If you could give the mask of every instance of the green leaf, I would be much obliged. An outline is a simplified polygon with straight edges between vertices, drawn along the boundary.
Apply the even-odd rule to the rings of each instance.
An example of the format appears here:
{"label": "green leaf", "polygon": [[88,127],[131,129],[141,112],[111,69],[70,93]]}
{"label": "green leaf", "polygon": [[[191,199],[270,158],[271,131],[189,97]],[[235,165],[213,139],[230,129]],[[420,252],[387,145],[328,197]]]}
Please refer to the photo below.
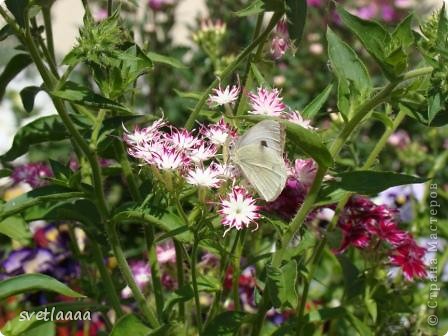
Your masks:
{"label": "green leaf", "polygon": [[31,207],[48,202],[52,202],[54,203],[69,199],[77,199],[85,197],[84,193],[75,191],[71,189],[53,185],[46,186],[32,190],[13,199],[5,203],[0,205],[0,219],[3,219],[21,212]]}
{"label": "green leaf", "polygon": [[289,260],[286,264],[279,268],[268,265],[266,267],[266,285],[273,307],[278,308],[286,308],[284,307],[294,308],[297,304],[298,294],[296,288],[296,284],[298,275],[297,270],[297,262],[294,260]]}
{"label": "green leaf", "polygon": [[192,99],[196,100],[200,100],[202,96],[202,93],[200,92],[183,92],[176,89],[173,89],[174,91],[179,97],[184,98]]}
{"label": "green leaf", "polygon": [[155,63],[159,63],[168,65],[174,68],[182,69],[187,67],[182,62],[177,59],[173,57],[167,56],[153,52],[149,52],[145,54],[149,59]]}
{"label": "green leaf", "polygon": [[176,336],[185,334],[185,326],[179,322],[175,321],[173,321],[158,328],[152,331],[148,334],[145,336]]}
{"label": "green leaf", "polygon": [[438,91],[436,94],[429,97],[428,100],[428,116],[427,118],[428,122],[427,126],[430,126],[436,117],[439,113],[439,112],[443,111],[444,107],[445,107],[442,101],[441,95]]}
{"label": "green leaf", "polygon": [[355,106],[360,105],[370,94],[372,90],[372,85],[370,77],[364,64],[350,46],[344,42],[329,28],[327,30],[328,52],[333,71],[338,79],[338,106],[345,119],[349,119],[352,117],[351,112]]}
{"label": "green leaf", "polygon": [[337,258],[342,268],[344,283],[345,295],[348,300],[355,298],[355,297],[364,293],[365,283],[365,279],[361,273],[355,265],[344,255],[338,255]]}
{"label": "green leaf", "polygon": [[255,15],[265,12],[271,11],[278,12],[284,12],[285,10],[284,5],[282,1],[274,0],[254,0],[248,6],[243,9],[236,12],[235,15],[239,17],[243,17]]}
{"label": "green leaf", "polygon": [[446,48],[448,43],[448,12],[446,8],[446,3],[444,2],[441,10],[440,11],[438,25],[437,36],[436,45],[440,47],[441,48]]}
{"label": "green leaf", "polygon": [[373,322],[376,323],[377,317],[377,304],[375,300],[371,298],[367,298],[364,300],[368,311],[371,317]]}
{"label": "green leaf", "polygon": [[70,81],[65,83],[61,89],[51,92],[51,95],[71,102],[77,104],[93,108],[105,109],[123,112],[126,114],[131,114],[132,112],[126,107],[107,98],[95,93],[91,91],[87,88],[80,85],[76,83]]}
{"label": "green leaf", "polygon": [[13,170],[9,169],[3,168],[5,169],[0,169],[0,178],[7,177],[9,177],[11,175],[12,171]]}
{"label": "green leaf", "polygon": [[360,170],[350,172],[337,174],[335,181],[330,181],[327,191],[333,191],[336,189],[341,189],[352,192],[367,195],[375,195],[391,187],[395,186],[418,183],[424,183],[429,179],[415,176],[391,172],[373,171],[366,171]]}
{"label": "green leaf", "polygon": [[378,112],[372,112],[371,117],[381,122],[388,128],[392,128],[393,126],[393,122],[391,118],[384,113]]}
{"label": "green leaf", "polygon": [[369,326],[366,325],[366,324],[356,317],[351,313],[347,311],[347,315],[348,319],[354,328],[357,330],[360,335],[367,336],[371,336],[374,334],[373,333]]}
{"label": "green leaf", "polygon": [[23,218],[18,216],[13,216],[15,217],[10,217],[0,222],[0,234],[6,235],[12,239],[20,241],[28,239],[32,236],[28,228],[27,224]]}
{"label": "green leaf", "polygon": [[122,336],[126,335],[141,336],[146,336],[152,330],[141,321],[137,316],[133,315],[125,315],[118,320],[114,326],[110,336]]}
{"label": "green leaf", "polygon": [[298,147],[304,153],[315,160],[321,167],[330,167],[333,163],[333,159],[329,151],[322,141],[321,137],[315,132],[311,130],[302,127],[296,124],[286,121],[280,121],[286,128],[287,134],[291,143]]}
{"label": "green leaf", "polygon": [[251,63],[251,70],[259,86],[268,87],[268,84],[266,80],[258,68],[255,63]]}
{"label": "green leaf", "polygon": [[190,284],[187,284],[170,293],[166,296],[163,310],[165,315],[169,316],[171,311],[175,304],[179,303],[180,302],[185,302],[190,300],[194,297],[194,293],[193,289]]}
{"label": "green leaf", "polygon": [[9,37],[9,36],[13,35],[13,32],[9,24],[7,24],[1,28],[0,31],[0,41],[2,41]]}
{"label": "green leaf", "polygon": [[33,111],[35,96],[43,89],[40,87],[34,86],[30,86],[21,90],[20,94],[22,101],[23,106],[25,110],[29,113]]}
{"label": "green leaf", "polygon": [[291,39],[295,41],[295,45],[296,47],[300,44],[303,34],[306,21],[307,13],[307,0],[286,0],[286,13],[288,29],[289,35]]}
{"label": "green leaf", "polygon": [[56,326],[54,322],[53,321],[49,321],[38,325],[37,327],[29,329],[20,336],[55,336],[56,334]]}
{"label": "green leaf", "polygon": [[29,0],[6,0],[5,3],[10,12],[12,13],[17,22],[21,27],[25,27],[26,13],[27,8],[28,6]]}
{"label": "green leaf", "polygon": [[4,69],[0,76],[0,101],[3,99],[7,86],[11,80],[15,78],[18,74],[32,63],[31,57],[27,54],[23,53],[19,53],[12,57]]}
{"label": "green leaf", "polygon": [[414,35],[412,30],[412,26],[413,14],[410,14],[405,18],[401,21],[392,34],[392,40],[396,42],[397,44],[401,45],[404,50],[408,49],[410,47],[414,44],[415,40]]}
{"label": "green leaf", "polygon": [[14,138],[12,146],[6,153],[1,156],[1,159],[7,161],[11,161],[28,152],[29,146],[49,141],[56,141],[63,140],[68,138],[68,134],[63,123],[58,115],[52,115],[39,118],[19,129]]}
{"label": "green leaf", "polygon": [[37,291],[48,291],[75,298],[80,298],[85,297],[81,294],[74,291],[68,287],[66,285],[51,277],[43,274],[36,273],[34,274],[25,274],[6,279],[0,282],[0,300],[2,300],[15,295],[29,293]]}
{"label": "green leaf", "polygon": [[[342,21],[348,28],[354,32],[367,50],[378,63],[386,76],[390,79],[394,79],[403,70],[403,66],[406,62],[406,54],[402,51],[401,46],[395,46],[389,33],[384,26],[375,21],[364,20],[346,11],[342,5],[337,5],[337,11]],[[393,46],[397,47],[395,50]]]}
{"label": "green leaf", "polygon": [[235,311],[230,311],[219,314],[207,325],[202,335],[207,336],[217,335],[222,336],[230,336],[235,334],[239,329],[241,325],[244,321],[247,315],[247,313]]}
{"label": "green leaf", "polygon": [[303,117],[310,119],[317,115],[317,114],[325,104],[329,97],[333,88],[333,83],[331,83],[317,96],[305,107],[302,113]]}
{"label": "green leaf", "polygon": [[333,307],[331,308],[325,308],[317,310],[314,310],[309,313],[307,317],[309,322],[318,322],[330,320],[335,319],[340,319],[345,317],[346,315],[346,309],[342,307]]}

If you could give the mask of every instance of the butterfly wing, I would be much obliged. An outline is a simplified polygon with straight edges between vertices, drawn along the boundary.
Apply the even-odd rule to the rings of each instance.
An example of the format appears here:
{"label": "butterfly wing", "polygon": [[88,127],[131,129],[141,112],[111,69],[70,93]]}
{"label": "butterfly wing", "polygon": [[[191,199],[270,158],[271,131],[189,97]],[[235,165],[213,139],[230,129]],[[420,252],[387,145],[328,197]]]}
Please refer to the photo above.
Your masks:
{"label": "butterfly wing", "polygon": [[285,133],[282,125],[278,122],[274,120],[264,120],[259,122],[253,126],[242,135],[238,140],[235,147],[236,149],[244,147],[251,144],[258,144],[262,143],[264,146],[269,148],[275,151],[281,157],[283,156],[283,152],[285,141]]}
{"label": "butterfly wing", "polygon": [[234,161],[240,168],[244,176],[256,190],[263,199],[269,202],[275,200],[284,188],[287,178],[287,171],[285,163],[282,156],[280,156],[276,150],[265,146],[260,143],[254,143],[238,148],[234,157]]}

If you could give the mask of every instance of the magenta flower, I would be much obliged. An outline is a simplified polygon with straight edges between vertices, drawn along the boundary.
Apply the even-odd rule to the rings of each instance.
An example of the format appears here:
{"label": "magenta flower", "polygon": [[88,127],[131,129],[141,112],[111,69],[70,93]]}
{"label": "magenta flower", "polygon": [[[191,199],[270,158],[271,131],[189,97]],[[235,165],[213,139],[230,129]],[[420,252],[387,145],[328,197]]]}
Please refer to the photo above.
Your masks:
{"label": "magenta flower", "polygon": [[390,259],[391,264],[398,266],[402,269],[404,275],[407,280],[411,280],[415,278],[424,278],[427,274],[425,265],[423,261],[424,256],[426,250],[418,245],[410,234],[408,234],[406,239],[404,239],[400,245],[392,252]]}
{"label": "magenta flower", "polygon": [[224,145],[229,137],[236,137],[236,130],[232,129],[230,125],[225,122],[224,119],[220,119],[217,123],[206,126],[202,126],[201,133],[210,140],[213,144],[218,145]]}
{"label": "magenta flower", "polygon": [[157,245],[156,250],[157,255],[157,259],[160,264],[175,263],[176,259],[176,254],[175,250],[174,245],[170,240],[169,242]]}
{"label": "magenta flower", "polygon": [[389,137],[388,142],[391,145],[395,147],[400,149],[405,147],[411,143],[411,140],[408,133],[404,130],[398,130]]}
{"label": "magenta flower", "polygon": [[240,92],[240,87],[236,85],[232,86],[228,85],[223,90],[220,84],[217,89],[213,89],[213,93],[209,95],[208,103],[210,107],[215,107],[233,103],[237,100]]}
{"label": "magenta flower", "polygon": [[174,4],[174,0],[149,0],[148,2],[148,6],[154,11],[159,11],[164,9],[169,6],[171,6]]}
{"label": "magenta flower", "polygon": [[322,4],[322,0],[307,0],[307,2],[308,6],[313,7],[320,7]]}
{"label": "magenta flower", "polygon": [[248,112],[252,114],[274,116],[278,117],[282,115],[286,108],[286,105],[282,102],[282,98],[278,89],[274,89],[270,90],[265,88],[259,87],[256,93],[252,92],[248,94],[252,110]]}
{"label": "magenta flower", "polygon": [[244,227],[249,228],[250,224],[254,223],[257,230],[258,225],[255,221],[261,217],[259,213],[260,207],[256,205],[255,199],[242,187],[236,186],[232,190],[227,196],[226,198],[221,200],[221,207],[219,211],[222,217],[221,220],[222,225],[226,226],[227,228],[224,233],[224,235],[230,230],[234,228],[241,231]]}
{"label": "magenta flower", "polygon": [[300,182],[294,177],[289,177],[285,186],[285,187],[277,199],[272,202],[267,203],[264,208],[267,211],[275,214],[286,220],[291,220],[295,215],[299,207],[303,202],[307,192],[305,185]]}
{"label": "magenta flower", "polygon": [[14,168],[14,169],[11,175],[14,185],[23,182],[29,184],[33,188],[41,187],[47,184],[46,178],[53,176],[51,169],[46,165],[42,163],[29,163]]}

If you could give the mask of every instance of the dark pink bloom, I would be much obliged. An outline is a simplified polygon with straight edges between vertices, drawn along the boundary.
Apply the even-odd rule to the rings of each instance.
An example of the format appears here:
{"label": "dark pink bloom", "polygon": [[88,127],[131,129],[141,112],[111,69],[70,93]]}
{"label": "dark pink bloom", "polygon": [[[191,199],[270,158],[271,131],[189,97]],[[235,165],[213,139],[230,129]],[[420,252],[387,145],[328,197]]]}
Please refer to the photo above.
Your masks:
{"label": "dark pink bloom", "polygon": [[393,251],[390,257],[390,261],[392,265],[399,266],[402,270],[404,275],[407,280],[411,280],[415,278],[424,278],[427,274],[425,265],[423,260],[425,253],[425,249],[419,246],[415,241],[412,236],[413,235],[408,234],[406,239]]}
{"label": "dark pink bloom", "polygon": [[294,177],[290,177],[287,182],[285,187],[279,196],[275,201],[267,203],[265,207],[266,211],[274,213],[286,220],[291,220],[297,212],[298,208],[303,202],[307,192],[306,186]]}
{"label": "dark pink bloom", "polygon": [[286,19],[281,19],[277,24],[271,43],[271,47],[270,51],[273,58],[277,60],[284,56],[284,55],[289,48],[291,43],[290,42]]}
{"label": "dark pink bloom", "polygon": [[43,186],[47,184],[46,178],[53,176],[51,169],[46,165],[42,163],[29,163],[21,166],[16,167],[10,176],[15,184],[22,182],[28,183],[32,188],[35,188]]}

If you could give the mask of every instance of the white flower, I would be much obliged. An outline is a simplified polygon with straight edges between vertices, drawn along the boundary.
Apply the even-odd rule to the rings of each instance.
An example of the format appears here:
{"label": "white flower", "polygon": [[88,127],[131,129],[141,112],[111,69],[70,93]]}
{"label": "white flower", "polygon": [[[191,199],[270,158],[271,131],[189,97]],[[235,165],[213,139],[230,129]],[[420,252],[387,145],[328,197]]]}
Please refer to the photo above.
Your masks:
{"label": "white flower", "polygon": [[211,158],[215,156],[217,152],[217,147],[213,144],[207,144],[206,142],[202,141],[200,145],[196,148],[192,148],[188,154],[190,158],[194,163],[198,163],[209,160]]}
{"label": "white flower", "polygon": [[260,115],[279,116],[283,113],[287,106],[282,102],[282,98],[278,89],[274,89],[270,90],[265,88],[259,87],[256,93],[252,92],[248,94],[252,110],[248,113]]}
{"label": "white flower", "polygon": [[184,153],[177,150],[173,148],[167,148],[165,147],[160,153],[156,153],[155,158],[154,156],[154,161],[158,168],[162,170],[175,170],[184,166],[188,164],[189,160]]}
{"label": "white flower", "polygon": [[244,188],[236,186],[227,196],[227,198],[221,200],[221,208],[219,211],[222,217],[221,221],[222,225],[229,227],[225,230],[224,235],[233,228],[240,230],[245,227],[248,228],[253,221],[256,225],[256,229],[258,228],[258,224],[254,221],[262,216],[258,212],[260,207],[255,204],[255,199],[250,195],[247,192]]}
{"label": "white flower", "polygon": [[225,122],[224,119],[220,119],[217,123],[202,127],[201,133],[210,140],[213,144],[218,145],[224,145],[229,137],[233,137],[236,135],[236,131],[232,129],[230,125]]}
{"label": "white flower", "polygon": [[222,89],[220,85],[219,85],[218,89],[213,89],[213,94],[210,94],[209,97],[208,102],[209,106],[214,107],[232,103],[236,101],[238,98],[240,90],[240,87],[236,85],[231,86],[229,85],[224,88],[226,89]]}
{"label": "white flower", "polygon": [[186,180],[188,183],[197,186],[201,186],[211,188],[218,188],[222,180],[220,177],[220,171],[216,169],[215,165],[211,164],[210,166],[205,169],[200,167],[196,167],[195,169],[189,171]]}

